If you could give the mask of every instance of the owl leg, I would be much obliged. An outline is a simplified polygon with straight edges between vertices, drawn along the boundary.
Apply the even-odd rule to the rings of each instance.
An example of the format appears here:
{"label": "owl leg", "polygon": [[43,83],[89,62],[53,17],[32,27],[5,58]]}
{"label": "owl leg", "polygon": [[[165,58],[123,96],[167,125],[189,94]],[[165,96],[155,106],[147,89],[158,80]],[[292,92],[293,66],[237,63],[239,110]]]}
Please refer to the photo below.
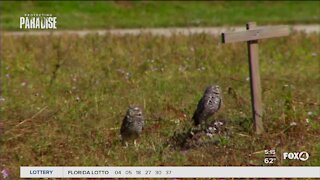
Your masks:
{"label": "owl leg", "polygon": [[139,142],[138,144],[136,140],[134,140],[134,146],[137,151],[139,147]]}
{"label": "owl leg", "polygon": [[201,131],[206,129],[207,125],[207,121],[204,121],[204,122],[200,124],[200,129]]}
{"label": "owl leg", "polygon": [[125,148],[128,148],[129,145],[127,141],[125,143]]}
{"label": "owl leg", "polygon": [[123,145],[126,149],[129,145],[128,142],[126,140],[122,140],[122,147]]}

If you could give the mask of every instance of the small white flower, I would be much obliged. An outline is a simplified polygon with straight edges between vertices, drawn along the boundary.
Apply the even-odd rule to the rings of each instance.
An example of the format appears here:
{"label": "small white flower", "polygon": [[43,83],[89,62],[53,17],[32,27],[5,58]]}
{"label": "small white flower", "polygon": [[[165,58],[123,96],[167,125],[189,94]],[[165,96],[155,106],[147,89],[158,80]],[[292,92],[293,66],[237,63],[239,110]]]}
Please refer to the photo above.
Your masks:
{"label": "small white flower", "polygon": [[214,127],[209,127],[207,132],[210,133],[215,133],[217,129]]}
{"label": "small white flower", "polygon": [[206,133],[207,136],[211,138],[213,135],[214,134],[208,133]]}
{"label": "small white flower", "polygon": [[282,85],[285,87],[286,87],[290,86],[287,84]]}
{"label": "small white flower", "polygon": [[9,178],[9,176],[10,174],[8,169],[3,169],[1,172],[3,178],[5,179]]}
{"label": "small white flower", "polygon": [[193,137],[194,133],[192,130],[190,133]]}
{"label": "small white flower", "polygon": [[310,111],[308,113],[309,117],[310,116],[314,113]]}
{"label": "small white flower", "polygon": [[307,117],[305,120],[307,124],[311,122],[310,121]]}
{"label": "small white flower", "polygon": [[26,82],[22,82],[21,85],[22,87],[23,85],[23,87],[27,85],[27,83]]}
{"label": "small white flower", "polygon": [[179,66],[178,70],[181,72],[184,72],[186,68],[182,66]]}
{"label": "small white flower", "polygon": [[205,71],[206,69],[206,68],[202,66],[197,69],[199,71]]}
{"label": "small white flower", "polygon": [[80,101],[80,97],[77,96],[76,99],[78,101]]}
{"label": "small white flower", "polygon": [[248,77],[247,76],[246,81],[249,81],[250,79],[250,77]]}
{"label": "small white flower", "polygon": [[10,74],[6,74],[6,76],[5,74],[6,78],[10,78]]}
{"label": "small white flower", "polygon": [[292,122],[291,121],[290,126],[296,126],[298,124],[296,122]]}
{"label": "small white flower", "polygon": [[152,67],[151,70],[151,71],[155,72],[153,71],[158,71],[160,69],[156,67]]}
{"label": "small white flower", "polygon": [[223,122],[217,121],[213,124],[216,126],[222,126],[223,124]]}
{"label": "small white flower", "polygon": [[0,102],[4,102],[5,101],[5,97],[4,99],[1,95],[0,98]]}
{"label": "small white flower", "polygon": [[125,78],[128,80],[130,77],[131,76],[129,72],[128,72],[126,73],[125,74]]}

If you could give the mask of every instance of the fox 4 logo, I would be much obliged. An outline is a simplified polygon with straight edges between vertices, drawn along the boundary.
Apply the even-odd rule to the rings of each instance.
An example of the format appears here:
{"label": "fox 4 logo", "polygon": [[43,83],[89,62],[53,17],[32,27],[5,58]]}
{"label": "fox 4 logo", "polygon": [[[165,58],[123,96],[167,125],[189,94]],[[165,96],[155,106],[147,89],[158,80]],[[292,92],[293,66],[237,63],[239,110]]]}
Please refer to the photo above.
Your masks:
{"label": "fox 4 logo", "polygon": [[308,152],[304,151],[302,152],[284,152],[283,155],[283,159],[295,160],[306,161],[309,159],[309,155]]}

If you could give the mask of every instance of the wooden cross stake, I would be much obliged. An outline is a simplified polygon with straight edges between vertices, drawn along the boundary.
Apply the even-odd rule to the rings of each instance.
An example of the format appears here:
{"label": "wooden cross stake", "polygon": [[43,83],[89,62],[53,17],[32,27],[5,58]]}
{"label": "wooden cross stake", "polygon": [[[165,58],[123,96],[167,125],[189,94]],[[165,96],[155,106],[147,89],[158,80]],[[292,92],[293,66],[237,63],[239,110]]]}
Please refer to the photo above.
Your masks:
{"label": "wooden cross stake", "polygon": [[240,42],[247,41],[248,51],[249,63],[250,77],[251,97],[252,105],[252,109],[254,124],[255,131],[258,135],[264,132],[262,118],[263,115],[262,110],[261,90],[260,81],[259,64],[258,47],[258,40],[263,39],[277,37],[286,36],[290,34],[288,26],[260,27],[262,28],[256,27],[256,22],[249,22],[246,27],[247,31],[237,32],[222,33],[222,43]]}

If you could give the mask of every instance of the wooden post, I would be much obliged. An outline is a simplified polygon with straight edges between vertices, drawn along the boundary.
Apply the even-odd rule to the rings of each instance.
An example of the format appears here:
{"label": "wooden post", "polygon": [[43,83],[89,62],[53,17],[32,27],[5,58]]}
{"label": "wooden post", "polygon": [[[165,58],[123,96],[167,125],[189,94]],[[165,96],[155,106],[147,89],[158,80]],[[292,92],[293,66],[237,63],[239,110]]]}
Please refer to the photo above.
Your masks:
{"label": "wooden post", "polygon": [[264,132],[262,117],[263,116],[262,111],[261,89],[259,67],[258,44],[258,40],[268,38],[285,36],[289,35],[289,30],[288,26],[269,27],[261,28],[257,28],[255,22],[249,22],[247,25],[247,31],[239,32],[222,33],[222,42],[225,43],[247,41],[248,51],[249,63],[250,79],[251,97],[252,107],[253,121],[256,134],[260,134]]}
{"label": "wooden post", "polygon": [[[263,133],[264,131],[262,119],[262,109],[261,90],[260,75],[259,70],[259,66],[258,45],[258,40],[252,40],[247,42],[248,50],[250,78],[251,97],[252,105],[252,109],[254,125],[256,133],[259,134]],[[253,22],[249,22],[247,25],[247,30],[251,30],[255,28],[257,23]]]}

